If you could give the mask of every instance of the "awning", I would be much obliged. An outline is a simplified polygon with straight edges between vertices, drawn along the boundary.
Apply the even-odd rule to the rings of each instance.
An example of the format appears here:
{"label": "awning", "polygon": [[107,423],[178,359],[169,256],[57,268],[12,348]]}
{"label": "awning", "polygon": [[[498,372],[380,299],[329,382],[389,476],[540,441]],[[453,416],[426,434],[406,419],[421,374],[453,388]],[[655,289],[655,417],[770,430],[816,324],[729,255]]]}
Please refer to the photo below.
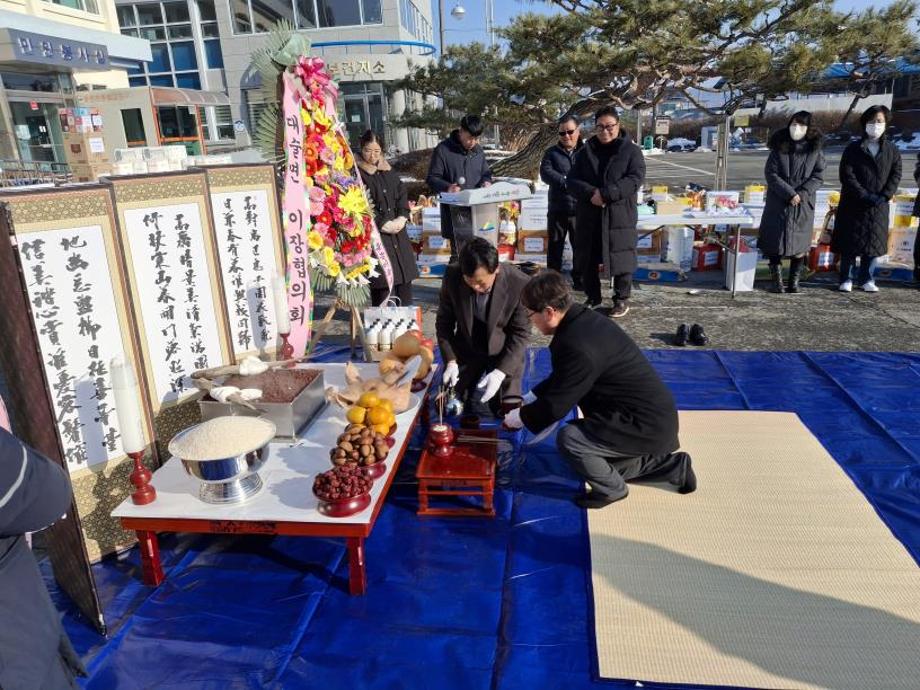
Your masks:
{"label": "awning", "polygon": [[151,95],[154,105],[159,106],[177,105],[182,106],[203,106],[230,105],[229,96],[223,92],[205,91],[168,87],[150,87]]}

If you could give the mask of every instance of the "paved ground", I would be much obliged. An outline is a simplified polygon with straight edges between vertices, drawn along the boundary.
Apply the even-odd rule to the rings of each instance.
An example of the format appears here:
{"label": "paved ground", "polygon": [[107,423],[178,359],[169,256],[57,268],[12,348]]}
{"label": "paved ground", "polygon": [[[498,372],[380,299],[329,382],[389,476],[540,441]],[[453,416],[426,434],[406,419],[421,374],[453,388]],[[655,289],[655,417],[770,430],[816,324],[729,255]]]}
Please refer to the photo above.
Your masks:
{"label": "paved ground", "polygon": [[[668,184],[673,190],[682,190],[689,181],[711,188],[713,185],[716,155],[712,152],[688,152],[686,153],[667,153],[646,158],[646,184]],[[742,190],[747,184],[763,184],[764,180],[763,173],[766,160],[768,155],[768,151],[738,151],[729,153],[728,164],[729,189]],[[830,188],[839,187],[838,169],[842,148],[832,148],[825,151],[827,163],[824,186]]]}
{"label": "paved ground", "polygon": [[[680,323],[701,323],[712,340],[707,348],[723,350],[892,351],[920,351],[920,290],[915,284],[880,282],[880,293],[868,294],[857,291],[847,295],[836,291],[836,274],[817,274],[804,282],[804,291],[797,295],[775,295],[766,291],[767,283],[758,281],[755,292],[741,293],[734,299],[721,285],[721,272],[691,274],[691,279],[682,283],[645,283],[636,286],[629,315],[617,320],[642,348],[672,348],[671,337]],[[424,308],[424,333],[433,337],[437,298],[438,281],[429,279],[416,281],[416,300]],[[348,324],[343,314],[331,327],[332,340],[345,343]],[[549,342],[534,331],[533,344]],[[323,313],[318,306],[317,319]],[[329,304],[323,298],[319,304]]]}

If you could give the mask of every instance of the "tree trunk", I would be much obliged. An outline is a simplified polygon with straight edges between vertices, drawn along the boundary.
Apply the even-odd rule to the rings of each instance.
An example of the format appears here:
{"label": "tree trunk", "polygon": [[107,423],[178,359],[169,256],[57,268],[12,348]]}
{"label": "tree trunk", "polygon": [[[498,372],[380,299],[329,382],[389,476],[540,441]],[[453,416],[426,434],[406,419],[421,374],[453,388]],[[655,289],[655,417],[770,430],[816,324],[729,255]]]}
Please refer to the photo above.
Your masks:
{"label": "tree trunk", "polygon": [[[557,141],[556,122],[540,126],[522,149],[512,156],[496,163],[492,167],[493,174],[500,176],[516,177],[533,180],[538,178],[540,165],[544,152]],[[583,117],[603,104],[591,99],[583,99],[573,104],[566,114],[574,116],[580,121]]]}
{"label": "tree trunk", "polygon": [[861,91],[855,94],[850,104],[848,109],[844,114],[835,131],[841,130],[845,125],[849,117],[856,107],[858,103],[864,96]]}

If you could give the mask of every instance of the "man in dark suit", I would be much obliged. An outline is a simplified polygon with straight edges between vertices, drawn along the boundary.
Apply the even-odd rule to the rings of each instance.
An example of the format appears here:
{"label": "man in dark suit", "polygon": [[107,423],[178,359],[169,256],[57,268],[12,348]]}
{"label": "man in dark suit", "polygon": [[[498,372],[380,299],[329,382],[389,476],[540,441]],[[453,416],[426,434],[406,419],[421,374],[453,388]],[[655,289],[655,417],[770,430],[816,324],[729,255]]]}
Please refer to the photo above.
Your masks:
{"label": "man in dark suit", "polygon": [[520,302],[521,292],[529,278],[509,263],[500,267],[496,248],[483,238],[475,238],[462,247],[458,264],[449,266],[442,283],[436,320],[436,334],[445,366],[443,378],[445,384],[455,386],[458,397],[468,405],[472,402],[488,403],[494,413],[498,412],[503,401],[520,397],[524,358],[530,330],[526,312]]}
{"label": "man in dark suit", "polygon": [[[582,146],[578,121],[574,115],[566,114],[558,122],[558,130],[559,142],[546,150],[541,162],[540,173],[541,180],[549,186],[547,224],[549,235],[547,254],[547,267],[557,271],[562,271],[562,258],[567,235],[572,245],[574,254],[577,241],[575,235],[577,200],[570,192],[567,185],[567,178],[573,164],[574,158]],[[572,276],[574,290],[581,290],[581,281],[578,272],[573,267]]]}
{"label": "man in dark suit", "polygon": [[557,433],[557,446],[574,471],[593,488],[589,494],[576,498],[576,503],[583,508],[601,508],[628,496],[627,480],[667,481],[681,493],[690,493],[696,489],[696,480],[688,453],[678,452],[678,415],[672,395],[636,345],[618,325],[583,305],[575,305],[564,278],[556,271],[546,271],[532,278],[522,293],[522,301],[532,322],[542,334],[554,336],[549,346],[553,372],[524,397],[525,406],[507,413],[503,424],[510,429],[525,427],[535,434],[563,418],[577,405],[585,416],[562,427]]}

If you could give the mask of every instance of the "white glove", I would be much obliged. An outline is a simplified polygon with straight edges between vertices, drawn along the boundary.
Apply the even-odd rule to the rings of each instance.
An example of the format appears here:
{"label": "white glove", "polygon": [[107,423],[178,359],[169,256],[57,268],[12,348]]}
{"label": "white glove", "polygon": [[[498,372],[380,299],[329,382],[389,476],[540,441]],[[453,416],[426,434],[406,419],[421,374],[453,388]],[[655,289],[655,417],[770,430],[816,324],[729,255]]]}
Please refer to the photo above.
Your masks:
{"label": "white glove", "polygon": [[514,408],[505,415],[502,422],[503,427],[509,430],[514,430],[521,429],[523,425],[520,414],[520,408]]}
{"label": "white glove", "polygon": [[401,231],[406,226],[408,222],[408,218],[404,216],[398,216],[392,221],[395,225],[396,231]]}
{"label": "white glove", "polygon": [[506,377],[505,373],[497,369],[495,369],[483,376],[478,383],[477,388],[484,389],[481,398],[481,402],[488,402],[499,390],[502,383]]}
{"label": "white glove", "polygon": [[538,397],[531,391],[527,391],[522,398],[523,404],[530,404],[536,401]]}
{"label": "white glove", "polygon": [[451,387],[456,386],[459,380],[459,367],[456,361],[450,361],[445,368],[442,380],[445,385]]}
{"label": "white glove", "polygon": [[399,228],[396,223],[396,220],[391,220],[384,223],[380,229],[383,233],[388,234],[394,234],[398,232]]}

